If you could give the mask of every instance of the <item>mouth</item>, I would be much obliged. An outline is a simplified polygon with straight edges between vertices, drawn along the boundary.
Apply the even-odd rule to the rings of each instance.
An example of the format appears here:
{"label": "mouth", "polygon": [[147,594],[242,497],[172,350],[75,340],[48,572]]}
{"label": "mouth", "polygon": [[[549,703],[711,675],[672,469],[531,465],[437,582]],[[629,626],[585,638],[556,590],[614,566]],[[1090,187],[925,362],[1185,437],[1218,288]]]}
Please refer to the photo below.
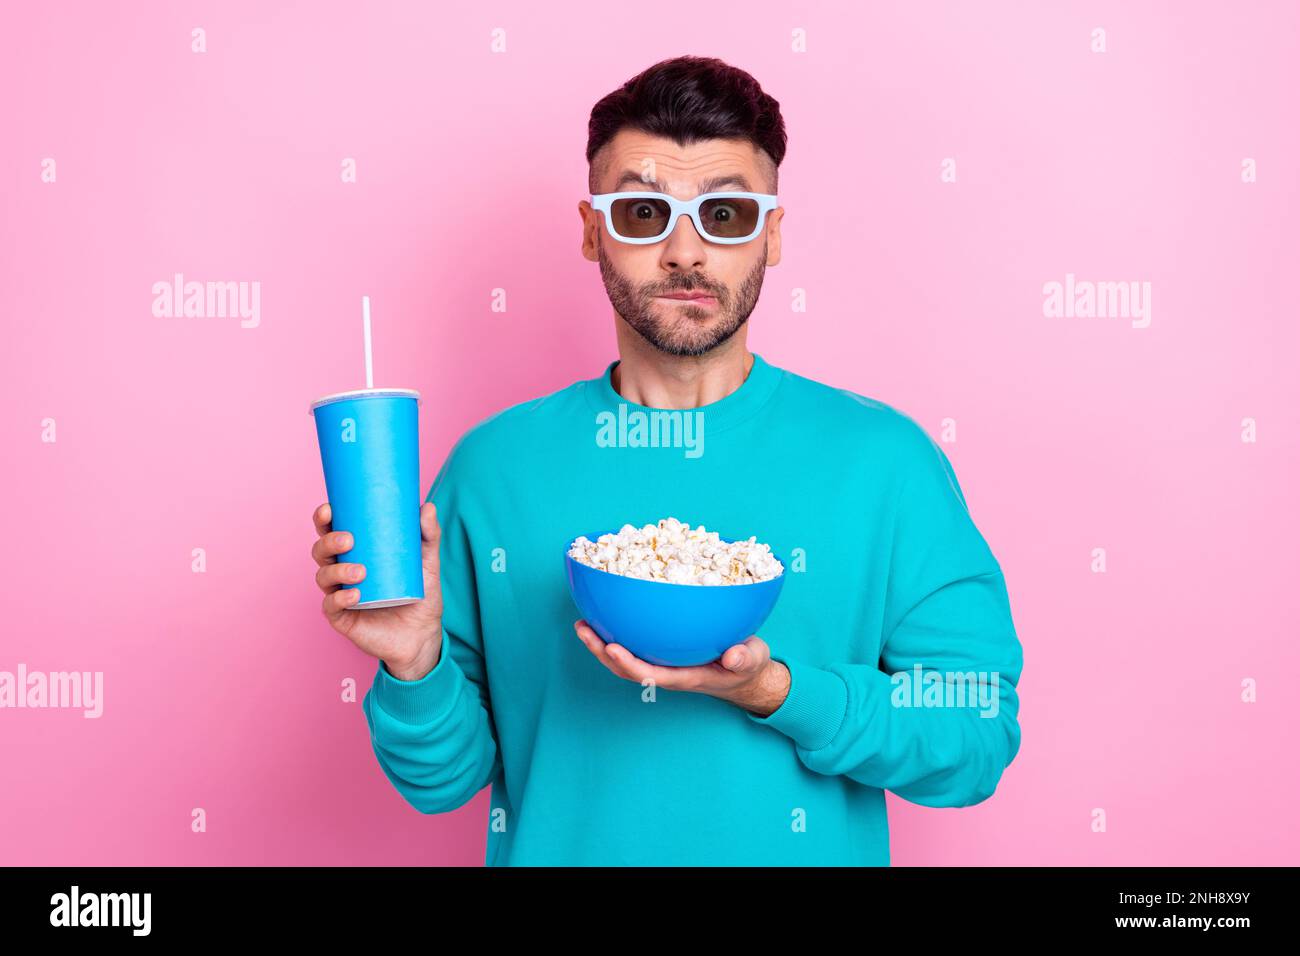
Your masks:
{"label": "mouth", "polygon": [[703,306],[711,306],[717,303],[716,297],[700,292],[680,292],[657,296],[657,298],[678,302],[688,303]]}

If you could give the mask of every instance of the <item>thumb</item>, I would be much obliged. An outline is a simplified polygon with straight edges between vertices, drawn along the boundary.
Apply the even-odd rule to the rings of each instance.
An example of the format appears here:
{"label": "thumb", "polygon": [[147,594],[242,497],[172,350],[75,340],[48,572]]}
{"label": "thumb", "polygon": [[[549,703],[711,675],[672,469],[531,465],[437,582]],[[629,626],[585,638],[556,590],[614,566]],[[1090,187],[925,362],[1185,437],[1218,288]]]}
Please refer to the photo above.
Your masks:
{"label": "thumb", "polygon": [[744,644],[738,644],[728,649],[719,661],[725,669],[734,673],[743,673],[747,671],[752,663],[752,656]]}
{"label": "thumb", "polygon": [[763,662],[765,656],[762,652],[763,648],[760,641],[755,637],[751,637],[744,642],[728,648],[720,660],[723,667],[729,671],[739,674],[746,674],[757,670]]}

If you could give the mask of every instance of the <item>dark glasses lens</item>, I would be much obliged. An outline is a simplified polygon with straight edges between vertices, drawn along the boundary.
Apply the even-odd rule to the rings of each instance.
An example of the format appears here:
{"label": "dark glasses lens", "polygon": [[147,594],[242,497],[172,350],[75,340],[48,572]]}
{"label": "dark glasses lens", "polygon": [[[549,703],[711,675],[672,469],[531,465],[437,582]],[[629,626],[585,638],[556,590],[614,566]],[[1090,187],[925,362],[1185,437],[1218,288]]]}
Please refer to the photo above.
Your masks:
{"label": "dark glasses lens", "polygon": [[663,200],[648,198],[615,199],[611,206],[611,224],[617,234],[630,238],[651,238],[662,234],[666,229],[670,214],[670,205]]}
{"label": "dark glasses lens", "polygon": [[742,238],[754,233],[759,217],[759,205],[757,201],[743,197],[709,199],[701,204],[700,217],[708,233],[723,238]]}
{"label": "dark glasses lens", "polygon": [[[611,224],[617,234],[629,238],[655,238],[665,233],[672,210],[666,201],[652,198],[615,199],[611,205]],[[758,202],[749,197],[707,199],[701,204],[700,215],[706,233],[721,238],[744,238],[755,232],[759,220],[760,210]]]}

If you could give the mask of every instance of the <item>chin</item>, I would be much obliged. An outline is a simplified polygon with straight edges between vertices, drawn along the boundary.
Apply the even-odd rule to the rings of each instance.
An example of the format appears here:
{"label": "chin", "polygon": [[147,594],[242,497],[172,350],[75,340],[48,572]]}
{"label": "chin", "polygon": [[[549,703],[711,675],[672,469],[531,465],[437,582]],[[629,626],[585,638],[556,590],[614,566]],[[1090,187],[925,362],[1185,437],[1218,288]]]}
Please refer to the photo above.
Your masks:
{"label": "chin", "polygon": [[726,339],[719,341],[712,335],[705,335],[686,338],[672,338],[662,342],[660,349],[670,354],[686,356],[695,356],[709,353],[725,343]]}

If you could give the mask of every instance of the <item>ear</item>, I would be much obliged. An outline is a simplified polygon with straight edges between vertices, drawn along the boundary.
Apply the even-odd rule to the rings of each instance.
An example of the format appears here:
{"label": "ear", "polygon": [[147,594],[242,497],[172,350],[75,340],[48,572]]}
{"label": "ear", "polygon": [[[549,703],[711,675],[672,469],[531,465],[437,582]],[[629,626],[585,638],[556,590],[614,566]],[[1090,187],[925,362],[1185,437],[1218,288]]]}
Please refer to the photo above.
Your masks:
{"label": "ear", "polygon": [[589,201],[584,199],[578,203],[578,211],[583,221],[583,230],[581,246],[581,251],[584,258],[594,262],[599,262],[598,247],[599,240],[598,231],[601,225],[601,214],[593,209]]}
{"label": "ear", "polygon": [[774,266],[780,263],[781,255],[781,242],[780,221],[785,210],[781,205],[769,212],[766,224],[766,233],[768,248],[767,266]]}

